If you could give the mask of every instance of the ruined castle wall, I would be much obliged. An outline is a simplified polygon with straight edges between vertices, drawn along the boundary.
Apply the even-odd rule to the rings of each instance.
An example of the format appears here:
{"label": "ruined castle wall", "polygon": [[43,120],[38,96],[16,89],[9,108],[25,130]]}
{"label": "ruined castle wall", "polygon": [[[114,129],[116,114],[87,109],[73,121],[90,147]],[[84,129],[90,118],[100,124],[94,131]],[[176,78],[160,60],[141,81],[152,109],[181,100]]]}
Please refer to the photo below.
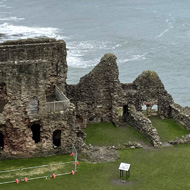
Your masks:
{"label": "ruined castle wall", "polygon": [[[0,63],[0,68],[5,74],[3,80],[6,85],[7,101],[8,101],[4,108],[3,112],[5,123],[0,126],[0,130],[4,136],[4,146],[3,155],[14,157],[24,157],[46,155],[46,154],[50,155],[56,153],[67,153],[71,151],[72,144],[76,144],[76,147],[81,147],[83,143],[83,132],[75,124],[76,115],[74,106],[70,103],[70,107],[60,113],[47,113],[46,98],[46,81],[48,77],[47,72],[49,62],[40,60],[40,61],[23,61],[15,63],[13,62]],[[60,129],[61,133],[61,146],[57,149],[54,148],[53,141],[53,132]],[[31,126],[36,125],[40,126],[40,140],[37,144],[33,138]],[[36,112],[33,113],[31,107],[31,100],[36,99],[38,104],[37,107]],[[81,134],[78,137],[77,134]]]}
{"label": "ruined castle wall", "polygon": [[6,121],[5,126],[2,130],[3,130],[5,144],[4,151],[9,154],[10,152],[13,156],[16,152],[20,152],[24,153],[28,152],[29,154],[36,148],[34,142],[32,138],[32,133],[28,126],[29,122],[29,118],[28,115],[30,111],[29,106],[30,98],[37,97],[38,101],[43,102],[39,106],[39,113],[43,113],[45,109],[44,102],[46,101],[45,92],[45,83],[43,83],[46,77],[44,74],[45,70],[45,64],[41,61],[38,62],[27,64],[25,62],[21,62],[16,64],[12,62],[7,62],[3,64],[0,64],[1,70],[6,74],[3,80],[6,85],[8,101],[4,109],[3,113]]}
{"label": "ruined castle wall", "polygon": [[[63,153],[70,153],[73,144],[80,148],[83,145],[85,136],[81,129],[75,125],[76,115],[74,104],[69,104],[68,108],[60,112],[47,113],[47,96],[55,94],[55,86],[56,84],[63,94],[65,90],[67,68],[66,57],[66,47],[64,41],[44,40],[22,40],[20,41],[7,42],[0,45],[0,54],[2,54],[0,65],[0,90],[2,92],[0,96],[1,99],[6,99],[7,101],[0,116],[0,132],[4,137],[4,147],[2,155],[9,157],[25,157],[47,155]],[[55,146],[53,134],[55,131],[59,131],[61,135],[60,143],[59,147]]]}
{"label": "ruined castle wall", "polygon": [[190,107],[183,107],[175,103],[170,105],[171,107],[171,117],[177,122],[183,126],[188,130],[190,130]]}
{"label": "ruined castle wall", "polygon": [[142,134],[154,147],[157,147],[161,145],[162,144],[160,140],[160,138],[157,132],[157,131],[152,125],[151,121],[140,112],[136,110],[136,108],[132,105],[129,104],[126,116],[127,123],[129,124]]}
{"label": "ruined castle wall", "polygon": [[101,60],[99,64],[88,74],[81,78],[79,83],[76,85],[67,85],[67,95],[70,100],[76,105],[77,110],[77,114],[81,116],[87,123],[100,122],[109,122],[113,120],[113,108],[115,99],[119,99],[118,95],[117,90],[120,85],[118,78],[118,68],[116,62],[116,57],[112,54],[106,54]]}
{"label": "ruined castle wall", "polygon": [[140,111],[142,110],[142,106],[144,105],[152,107],[152,106],[157,105],[158,107],[158,114],[161,116],[168,118],[170,115],[170,104],[173,103],[173,99],[172,99],[171,95],[169,95],[165,89],[163,84],[157,74],[153,71],[144,71],[142,74],[137,77],[133,83],[129,84],[122,84],[122,87],[125,93],[125,98],[136,107],[137,110]]}
{"label": "ruined castle wall", "polygon": [[50,64],[47,65],[48,69],[47,68],[48,80],[46,81],[47,89],[47,93],[53,93],[54,87],[54,85],[59,85],[61,89],[65,92],[65,86],[67,74],[67,70],[66,55],[67,55],[65,42],[63,40],[57,41],[54,39],[29,39],[25,40],[21,40],[4,42],[5,43],[0,44],[0,62],[3,62],[12,61],[16,63],[19,61],[24,61],[29,60],[27,61],[38,60],[47,60]]}

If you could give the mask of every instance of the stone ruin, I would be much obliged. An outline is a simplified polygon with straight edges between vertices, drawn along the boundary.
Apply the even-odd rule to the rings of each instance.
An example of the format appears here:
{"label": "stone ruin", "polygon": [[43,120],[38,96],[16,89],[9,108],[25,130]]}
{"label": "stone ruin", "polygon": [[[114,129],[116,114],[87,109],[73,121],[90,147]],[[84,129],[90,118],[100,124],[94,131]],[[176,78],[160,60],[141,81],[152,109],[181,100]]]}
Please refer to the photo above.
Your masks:
{"label": "stone ruin", "polygon": [[152,145],[156,147],[161,145],[160,139],[156,130],[152,125],[150,120],[142,114],[142,107],[144,104],[147,108],[147,115],[151,115],[152,105],[157,105],[157,114],[163,118],[173,118],[189,129],[189,115],[182,116],[181,112],[174,102],[170,94],[168,94],[157,74],[153,71],[145,71],[135,79],[134,83],[120,83],[118,78],[119,73],[115,55],[111,54],[105,54],[100,61],[90,73],[81,78],[78,84],[72,85],[66,83],[67,73],[67,64],[66,59],[67,51],[65,42],[63,40],[47,39],[29,39],[25,40],[9,41],[0,44],[0,142],[1,152],[4,157],[26,157],[57,154],[69,153],[73,144],[79,149],[85,144],[85,135],[82,130],[88,123],[111,122],[118,126],[123,123],[128,123],[136,129],[150,141]]}
{"label": "stone ruin", "polygon": [[79,149],[84,143],[84,134],[81,129],[75,124],[76,116],[75,106],[72,104],[66,96],[66,78],[67,74],[66,51],[66,45],[64,41],[57,41],[53,39],[47,39],[37,40],[21,40],[2,43],[0,46],[0,107],[0,131],[2,152],[4,156],[19,157],[25,157],[47,155],[70,152],[73,144]]}

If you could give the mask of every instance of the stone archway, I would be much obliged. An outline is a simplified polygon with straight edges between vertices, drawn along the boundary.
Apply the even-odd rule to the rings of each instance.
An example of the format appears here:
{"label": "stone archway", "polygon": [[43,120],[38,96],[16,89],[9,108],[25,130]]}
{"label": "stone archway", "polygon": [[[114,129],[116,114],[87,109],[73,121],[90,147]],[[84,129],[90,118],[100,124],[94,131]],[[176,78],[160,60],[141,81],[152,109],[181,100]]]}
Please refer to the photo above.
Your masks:
{"label": "stone archway", "polygon": [[142,105],[142,110],[146,110],[146,115],[148,116],[157,115],[158,113],[158,108],[159,108],[158,104],[154,102],[155,103],[149,102],[144,102],[143,107]]}
{"label": "stone archway", "polygon": [[57,130],[53,132],[53,142],[54,148],[60,147],[61,145],[61,130]]}
{"label": "stone archway", "polygon": [[0,151],[4,149],[4,134],[3,136],[2,132],[0,132]]}
{"label": "stone archway", "polygon": [[40,130],[41,126],[38,124],[34,124],[31,126],[32,134],[32,139],[36,142],[34,143],[39,143],[41,139],[41,137],[40,132],[41,134]]}

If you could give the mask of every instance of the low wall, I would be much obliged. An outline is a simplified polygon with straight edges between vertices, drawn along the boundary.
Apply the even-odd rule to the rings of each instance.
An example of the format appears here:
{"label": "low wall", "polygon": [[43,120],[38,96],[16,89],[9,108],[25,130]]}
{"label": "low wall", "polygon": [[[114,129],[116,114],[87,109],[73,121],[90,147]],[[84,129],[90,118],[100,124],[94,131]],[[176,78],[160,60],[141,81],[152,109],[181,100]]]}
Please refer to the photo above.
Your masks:
{"label": "low wall", "polygon": [[171,109],[171,116],[175,121],[183,126],[188,130],[190,130],[190,107],[183,107],[175,103],[170,105]]}
{"label": "low wall", "polygon": [[128,124],[129,124],[137,130],[155,147],[157,147],[161,145],[162,144],[160,140],[160,138],[157,132],[157,131],[152,125],[151,121],[140,112],[136,110],[134,106],[132,105],[128,105],[128,112],[126,116],[126,120]]}
{"label": "low wall", "polygon": [[171,141],[168,142],[171,144],[175,144],[173,145],[178,144],[189,144],[190,142],[190,134],[186,134],[188,135],[182,136],[182,138],[176,138],[175,140]]}

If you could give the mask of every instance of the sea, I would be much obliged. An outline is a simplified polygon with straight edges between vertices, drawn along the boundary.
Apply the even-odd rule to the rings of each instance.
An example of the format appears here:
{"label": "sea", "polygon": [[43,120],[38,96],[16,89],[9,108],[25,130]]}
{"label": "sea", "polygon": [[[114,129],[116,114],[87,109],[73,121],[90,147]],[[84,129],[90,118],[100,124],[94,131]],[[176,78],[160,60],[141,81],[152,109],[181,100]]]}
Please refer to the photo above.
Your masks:
{"label": "sea", "polygon": [[48,37],[65,40],[67,45],[68,51],[67,59],[68,67],[67,84],[77,84],[80,78],[92,70],[94,66],[98,64],[102,56],[106,53],[114,53],[117,58],[117,62],[119,70],[119,78],[122,83],[130,83],[145,70],[153,70],[157,72],[166,89],[172,96],[175,102],[185,106],[190,106],[190,23],[190,0],[184,0],[109,0],[0,0],[0,42],[8,40]]}

